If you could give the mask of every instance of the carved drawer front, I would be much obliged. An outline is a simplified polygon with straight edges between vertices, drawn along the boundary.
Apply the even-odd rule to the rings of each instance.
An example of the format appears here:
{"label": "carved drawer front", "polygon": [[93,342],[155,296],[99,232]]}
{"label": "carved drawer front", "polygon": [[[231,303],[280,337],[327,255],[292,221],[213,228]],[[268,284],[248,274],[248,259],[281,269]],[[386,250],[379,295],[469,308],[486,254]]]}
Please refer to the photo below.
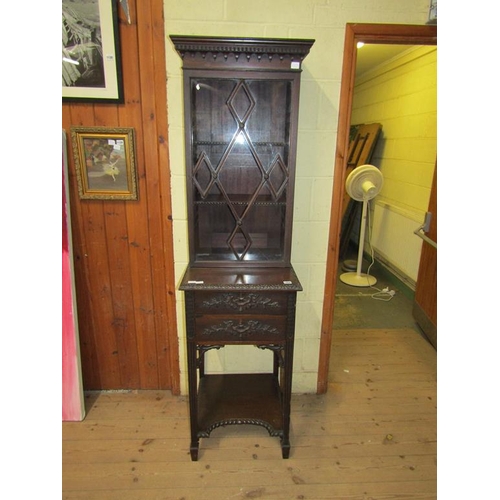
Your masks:
{"label": "carved drawer front", "polygon": [[258,317],[251,315],[236,315],[230,316],[218,315],[214,316],[210,315],[203,315],[196,318],[195,336],[197,341],[206,341],[243,342],[254,342],[258,341],[275,342],[285,340],[286,322],[286,317],[282,316],[262,316]]}
{"label": "carved drawer front", "polygon": [[195,311],[200,312],[214,314],[229,314],[233,313],[246,314],[285,314],[287,306],[287,293],[259,292],[204,292],[196,294],[195,303]]}

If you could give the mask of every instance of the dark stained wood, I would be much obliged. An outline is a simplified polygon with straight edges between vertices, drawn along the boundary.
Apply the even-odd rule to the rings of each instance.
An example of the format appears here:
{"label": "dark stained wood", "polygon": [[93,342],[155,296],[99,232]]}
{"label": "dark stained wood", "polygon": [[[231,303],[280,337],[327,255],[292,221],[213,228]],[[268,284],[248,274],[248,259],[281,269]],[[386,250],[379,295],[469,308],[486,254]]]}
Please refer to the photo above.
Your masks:
{"label": "dark stained wood", "polygon": [[342,215],[342,204],[348,154],[350,122],[356,64],[356,42],[361,41],[368,43],[424,45],[437,45],[437,26],[419,25],[371,24],[347,23],[344,42],[344,53],[337,133],[337,138],[333,182],[333,187],[329,236],[327,252],[326,274],[321,329],[317,392],[321,394],[326,393],[328,386],[328,376],[332,337],[336,281],[340,247],[340,235]]}
{"label": "dark stained wood", "polygon": [[210,38],[170,35],[171,39],[183,62],[187,197],[190,262],[191,266],[231,267],[238,266],[273,267],[290,265],[297,131],[301,62],[309,52],[314,40]]}
{"label": "dark stained wood", "polygon": [[187,69],[207,69],[211,70],[232,68],[237,69],[245,68],[260,71],[273,71],[278,70],[289,71],[292,62],[301,62],[309,52],[314,40],[308,39],[260,38],[239,38],[217,37],[169,35],[183,61],[183,67]]}
{"label": "dark stained wood", "polygon": [[292,267],[282,268],[233,268],[215,269],[207,267],[203,268],[194,268],[187,268],[180,285],[180,290],[225,290],[229,289],[236,290],[256,290],[260,291],[265,290],[269,292],[274,290],[283,291],[291,290],[300,292],[302,288],[295,272]]}
{"label": "dark stained wood", "polygon": [[63,103],[63,128],[69,131],[71,126],[134,127],[136,140],[135,147],[139,197],[138,202],[79,200],[71,145],[68,144],[70,187],[75,257],[76,290],[78,306],[83,379],[84,389],[171,389],[174,394],[179,394],[179,368],[175,304],[169,158],[168,154],[166,100],[166,76],[162,1],[138,2],[131,0],[129,4],[131,24],[126,21],[122,8],[118,9],[125,102],[121,105],[69,103]]}
{"label": "dark stained wood", "polygon": [[[200,429],[205,429],[206,437],[223,422],[230,420],[239,421],[248,421],[266,427],[271,435],[279,435],[279,430],[283,427],[282,414],[279,396],[279,387],[273,374],[236,374],[234,375],[205,375],[200,382],[200,390],[198,424]],[[241,387],[245,387],[245,391],[241,391]]]}
{"label": "dark stained wood", "polygon": [[[271,435],[280,437],[283,458],[288,458],[290,450],[289,434],[291,389],[295,320],[296,293],[302,288],[292,268],[255,268],[247,269],[191,267],[187,270],[179,288],[185,292],[185,312],[187,332],[188,372],[191,429],[191,440],[190,451],[193,462],[198,459],[200,438],[209,437],[212,430],[221,426],[251,424],[265,427]],[[218,376],[209,375],[204,373],[204,356],[207,351],[214,348],[220,349],[226,345],[254,345],[272,350],[274,355],[274,362],[266,374],[234,374]]]}
{"label": "dark stained wood", "polygon": [[[208,437],[215,428],[231,425],[250,424],[264,426],[271,435],[280,437],[283,458],[289,458],[290,405],[292,382],[296,295],[302,288],[290,264],[300,75],[300,63],[307,54],[314,40],[200,38],[170,35],[175,47],[183,61],[186,173],[190,261],[179,289],[185,292],[185,303],[191,443],[190,452],[192,461],[198,460],[200,438]],[[226,345],[253,345],[273,351],[273,361],[265,374],[227,374],[216,376],[205,373],[205,353],[212,349],[221,349]]]}

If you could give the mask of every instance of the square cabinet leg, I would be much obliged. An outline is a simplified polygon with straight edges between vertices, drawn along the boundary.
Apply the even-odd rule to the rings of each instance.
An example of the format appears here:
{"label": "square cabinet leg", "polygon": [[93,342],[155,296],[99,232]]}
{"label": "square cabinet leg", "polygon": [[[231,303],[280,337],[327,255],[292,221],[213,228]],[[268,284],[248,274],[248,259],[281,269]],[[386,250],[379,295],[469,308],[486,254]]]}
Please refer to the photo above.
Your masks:
{"label": "square cabinet leg", "polygon": [[287,459],[289,458],[290,450],[290,442],[287,440],[282,440],[281,445],[282,453],[282,457],[283,459]]}
{"label": "square cabinet leg", "polygon": [[190,450],[191,458],[192,461],[196,461],[198,460],[199,442],[200,441],[194,441],[196,442],[191,442]]}

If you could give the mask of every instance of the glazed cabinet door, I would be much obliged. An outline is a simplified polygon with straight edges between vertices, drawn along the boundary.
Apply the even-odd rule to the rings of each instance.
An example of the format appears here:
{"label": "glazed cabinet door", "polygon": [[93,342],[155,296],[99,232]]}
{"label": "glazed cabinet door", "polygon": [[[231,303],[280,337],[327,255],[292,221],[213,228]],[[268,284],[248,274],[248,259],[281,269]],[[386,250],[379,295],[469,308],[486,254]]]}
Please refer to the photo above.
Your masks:
{"label": "glazed cabinet door", "polygon": [[263,76],[244,72],[228,75],[206,76],[207,72],[186,71],[184,92],[191,97],[186,99],[188,207],[191,211],[189,221],[191,261],[192,265],[233,265],[238,264],[279,266],[290,265],[290,251],[295,160],[296,114],[299,86],[298,74],[276,74]]}

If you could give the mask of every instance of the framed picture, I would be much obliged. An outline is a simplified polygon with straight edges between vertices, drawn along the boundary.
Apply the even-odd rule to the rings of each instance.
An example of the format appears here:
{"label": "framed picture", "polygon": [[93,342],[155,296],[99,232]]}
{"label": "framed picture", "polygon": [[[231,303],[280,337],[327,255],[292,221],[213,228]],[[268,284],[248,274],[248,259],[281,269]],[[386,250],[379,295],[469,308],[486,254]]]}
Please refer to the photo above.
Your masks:
{"label": "framed picture", "polygon": [[134,149],[134,128],[77,127],[71,127],[72,144],[80,199],[99,200],[138,200],[137,185],[137,179]]}
{"label": "framed picture", "polygon": [[117,0],[62,0],[62,95],[63,101],[76,102],[103,102],[120,103],[124,102],[122,81],[117,8]]}

